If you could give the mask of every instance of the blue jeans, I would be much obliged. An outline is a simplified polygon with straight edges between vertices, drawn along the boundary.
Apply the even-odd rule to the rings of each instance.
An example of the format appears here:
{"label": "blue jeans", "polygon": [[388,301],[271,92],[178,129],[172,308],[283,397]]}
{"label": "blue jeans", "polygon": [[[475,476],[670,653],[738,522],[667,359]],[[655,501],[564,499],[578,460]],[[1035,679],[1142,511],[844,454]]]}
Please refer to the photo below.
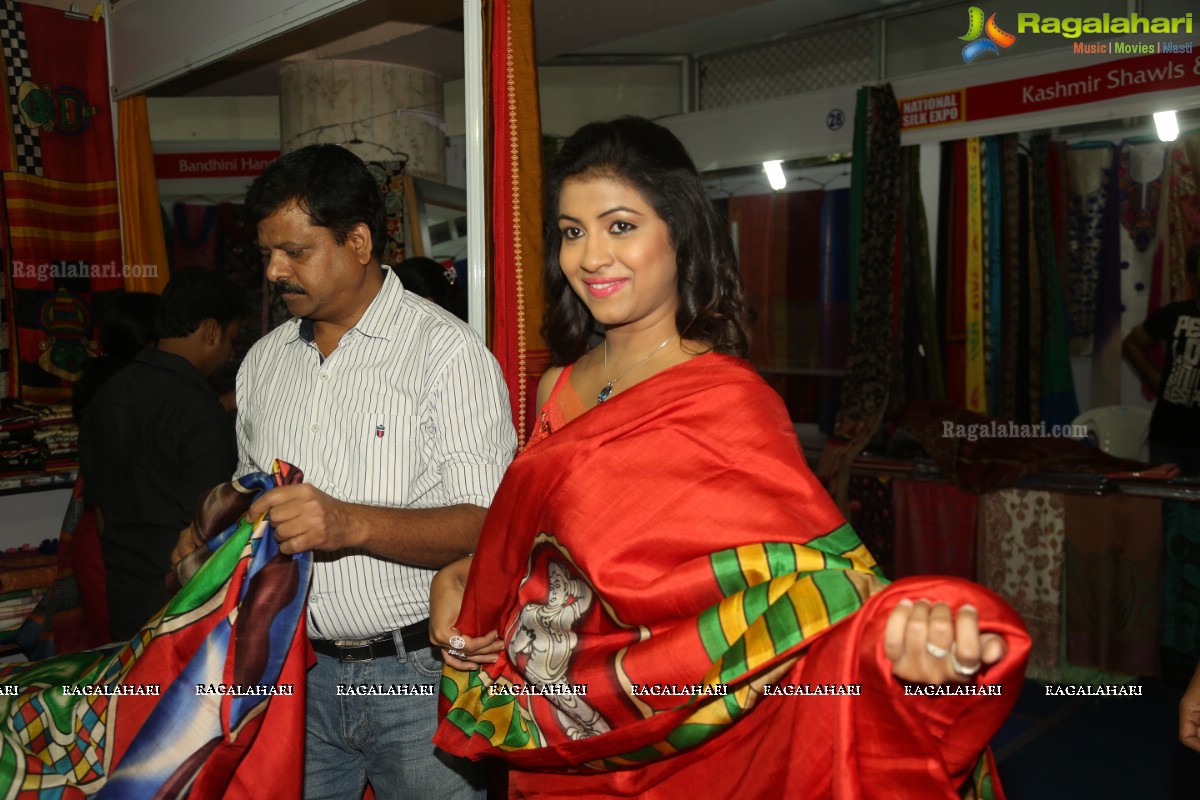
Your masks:
{"label": "blue jeans", "polygon": [[[307,678],[306,733],[304,796],[308,800],[359,800],[369,779],[378,800],[433,800],[483,800],[484,775],[478,765],[436,749],[431,741],[438,723],[436,690],[440,683],[442,663],[428,647],[408,654],[396,633],[397,656],[362,662],[343,662],[320,653]],[[409,691],[427,691],[424,695],[355,694],[354,687],[398,686]]]}

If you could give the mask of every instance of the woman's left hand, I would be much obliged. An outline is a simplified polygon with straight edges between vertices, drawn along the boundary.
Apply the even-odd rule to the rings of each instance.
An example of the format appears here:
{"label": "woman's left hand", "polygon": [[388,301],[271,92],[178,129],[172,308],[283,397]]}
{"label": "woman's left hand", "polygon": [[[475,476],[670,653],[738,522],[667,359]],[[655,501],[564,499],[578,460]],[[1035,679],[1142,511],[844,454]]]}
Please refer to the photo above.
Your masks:
{"label": "woman's left hand", "polygon": [[1003,658],[1007,648],[1004,638],[997,634],[980,632],[977,608],[970,605],[962,605],[955,616],[948,605],[923,599],[915,601],[904,599],[899,602],[888,618],[884,634],[884,651],[893,664],[893,674],[899,679],[913,683],[942,684],[952,682],[964,683],[971,681],[982,668],[996,663]]}
{"label": "woman's left hand", "polygon": [[481,664],[495,663],[503,646],[495,630],[478,637],[466,636],[454,624],[460,614],[462,601],[471,561],[470,556],[449,564],[434,575],[430,588],[430,641],[441,649],[445,663],[459,670],[466,671],[478,669]]}

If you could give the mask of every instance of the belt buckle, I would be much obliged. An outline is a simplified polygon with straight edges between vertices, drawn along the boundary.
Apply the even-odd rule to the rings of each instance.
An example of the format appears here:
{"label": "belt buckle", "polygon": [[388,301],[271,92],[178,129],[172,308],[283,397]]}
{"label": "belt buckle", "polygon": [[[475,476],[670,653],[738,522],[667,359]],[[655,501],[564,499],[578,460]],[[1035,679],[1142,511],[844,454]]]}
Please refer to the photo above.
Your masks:
{"label": "belt buckle", "polygon": [[348,643],[334,642],[339,651],[339,661],[346,663],[360,663],[374,660],[374,645],[376,640],[359,641],[351,640],[342,640]]}

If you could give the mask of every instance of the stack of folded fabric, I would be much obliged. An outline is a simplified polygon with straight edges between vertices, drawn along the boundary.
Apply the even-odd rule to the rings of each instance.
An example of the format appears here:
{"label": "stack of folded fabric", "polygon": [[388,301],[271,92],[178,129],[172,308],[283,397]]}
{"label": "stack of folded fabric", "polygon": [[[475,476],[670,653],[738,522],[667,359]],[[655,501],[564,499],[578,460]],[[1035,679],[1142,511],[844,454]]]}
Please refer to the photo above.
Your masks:
{"label": "stack of folded fabric", "polygon": [[9,399],[0,404],[0,490],[49,485],[70,485],[78,468],[78,427],[73,420],[69,402],[49,406]]}
{"label": "stack of folded fabric", "polygon": [[0,481],[43,470],[44,466],[44,457],[35,440],[36,426],[40,416],[36,410],[8,399],[0,407]]}
{"label": "stack of folded fabric", "polygon": [[47,473],[78,469],[78,443],[79,429],[73,418],[69,401],[54,405],[38,407],[39,416],[34,437],[45,459],[44,469]]}
{"label": "stack of folded fabric", "polygon": [[28,545],[0,553],[0,657],[20,651],[16,644],[17,631],[55,580],[57,569],[56,541],[46,540],[37,549]]}

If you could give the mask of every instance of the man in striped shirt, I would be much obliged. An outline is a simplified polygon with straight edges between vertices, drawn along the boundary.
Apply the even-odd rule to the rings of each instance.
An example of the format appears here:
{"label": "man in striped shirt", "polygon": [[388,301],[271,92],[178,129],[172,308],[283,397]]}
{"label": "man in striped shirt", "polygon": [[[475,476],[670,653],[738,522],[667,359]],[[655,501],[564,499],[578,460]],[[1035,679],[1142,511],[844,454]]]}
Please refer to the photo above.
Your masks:
{"label": "man in striped shirt", "polygon": [[[402,797],[454,798],[482,796],[478,779],[465,764],[435,753],[431,738],[436,727],[436,692],[412,688],[437,685],[442,667],[428,640],[428,587],[435,570],[473,551],[486,508],[516,447],[507,393],[498,365],[474,332],[454,316],[408,291],[381,262],[386,226],[380,191],[362,161],[338,145],[313,145],[274,161],[248,190],[246,205],[256,224],[267,275],[294,317],[252,347],[237,378],[239,474],[268,469],[276,457],[300,467],[304,483],[276,488],[258,500],[249,515],[269,513],[284,553],[313,551],[315,562],[306,626],[318,658],[307,683],[305,798],[358,798],[368,779],[380,800]],[[361,687],[398,687],[383,697],[362,692]]]}

